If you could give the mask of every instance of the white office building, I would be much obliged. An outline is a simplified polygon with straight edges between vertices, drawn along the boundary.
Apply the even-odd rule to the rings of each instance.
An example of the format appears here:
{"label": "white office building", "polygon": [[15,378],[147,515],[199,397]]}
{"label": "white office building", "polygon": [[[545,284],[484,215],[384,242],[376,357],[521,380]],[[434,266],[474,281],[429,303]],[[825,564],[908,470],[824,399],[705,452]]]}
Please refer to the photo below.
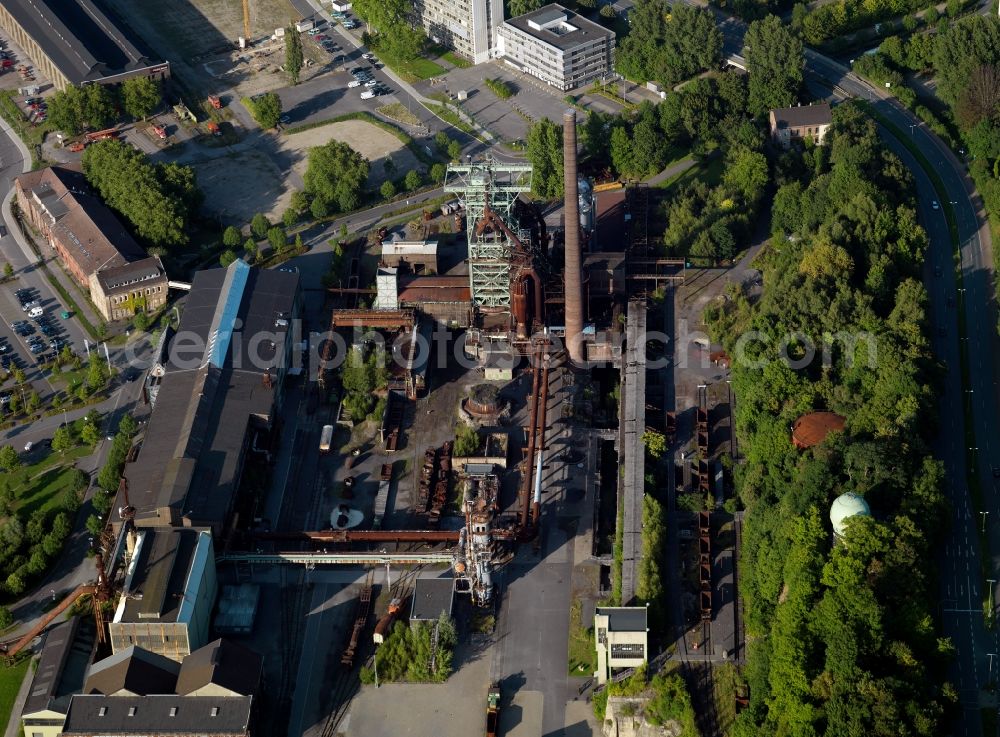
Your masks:
{"label": "white office building", "polygon": [[431,40],[449,47],[476,64],[487,62],[495,56],[498,29],[503,21],[503,0],[416,0],[415,6],[424,28]]}
{"label": "white office building", "polygon": [[614,32],[556,4],[549,4],[537,10],[505,21],[499,29],[497,55],[524,73],[533,76],[562,91],[578,88],[611,72],[613,68],[615,41]]}

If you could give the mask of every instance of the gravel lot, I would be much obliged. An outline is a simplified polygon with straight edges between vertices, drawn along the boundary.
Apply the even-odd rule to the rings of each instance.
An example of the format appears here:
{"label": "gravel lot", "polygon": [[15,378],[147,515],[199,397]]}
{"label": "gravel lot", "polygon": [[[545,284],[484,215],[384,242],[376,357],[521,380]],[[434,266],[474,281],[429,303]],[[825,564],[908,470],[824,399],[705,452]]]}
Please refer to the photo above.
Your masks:
{"label": "gravel lot", "polygon": [[397,176],[405,174],[408,170],[418,167],[419,163],[414,155],[393,135],[365,121],[350,120],[318,127],[282,138],[282,151],[294,159],[293,170],[300,178],[304,175],[308,161],[307,153],[309,148],[322,145],[334,139],[346,143],[370,161],[371,166],[367,184],[368,188],[377,188],[385,179],[384,161],[390,157],[396,168]]}

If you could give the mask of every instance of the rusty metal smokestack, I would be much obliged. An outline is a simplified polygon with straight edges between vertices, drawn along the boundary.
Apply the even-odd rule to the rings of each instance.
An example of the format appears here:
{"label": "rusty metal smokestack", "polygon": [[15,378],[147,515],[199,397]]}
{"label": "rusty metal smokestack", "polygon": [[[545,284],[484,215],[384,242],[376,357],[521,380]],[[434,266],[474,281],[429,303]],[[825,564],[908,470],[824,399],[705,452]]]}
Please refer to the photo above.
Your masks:
{"label": "rusty metal smokestack", "polygon": [[576,111],[572,109],[565,111],[563,118],[564,160],[564,188],[565,254],[564,277],[566,343],[571,361],[579,366],[584,363],[582,336],[583,325],[582,268],[577,168],[576,123]]}

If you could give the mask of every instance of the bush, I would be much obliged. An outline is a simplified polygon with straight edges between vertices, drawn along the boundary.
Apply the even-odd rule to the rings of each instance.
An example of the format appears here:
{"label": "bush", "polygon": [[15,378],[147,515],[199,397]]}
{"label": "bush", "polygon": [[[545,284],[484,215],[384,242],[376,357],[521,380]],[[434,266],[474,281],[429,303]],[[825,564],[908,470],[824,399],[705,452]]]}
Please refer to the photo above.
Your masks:
{"label": "bush", "polygon": [[514,92],[509,84],[501,80],[486,78],[484,81],[485,86],[499,98],[503,100],[508,100],[513,96]]}
{"label": "bush", "polygon": [[480,445],[480,438],[476,429],[461,422],[456,429],[456,437],[454,449],[454,454],[459,457],[466,457],[471,455],[477,451]]}
{"label": "bush", "polygon": [[237,257],[236,253],[232,249],[227,249],[221,253],[219,259],[220,265],[223,267],[227,267],[236,261]]}
{"label": "bush", "polygon": [[391,180],[387,180],[383,182],[380,188],[380,192],[383,197],[388,200],[393,198],[396,194],[396,190],[395,186]]}

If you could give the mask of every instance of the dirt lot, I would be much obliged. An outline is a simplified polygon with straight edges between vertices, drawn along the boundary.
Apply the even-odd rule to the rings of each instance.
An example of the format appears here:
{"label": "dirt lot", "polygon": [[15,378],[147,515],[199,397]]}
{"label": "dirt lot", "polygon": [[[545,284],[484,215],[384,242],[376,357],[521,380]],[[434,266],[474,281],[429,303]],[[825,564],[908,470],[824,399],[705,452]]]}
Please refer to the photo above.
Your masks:
{"label": "dirt lot", "polygon": [[266,154],[255,150],[246,150],[233,155],[220,157],[204,163],[194,164],[199,185],[205,195],[204,209],[221,217],[225,223],[247,224],[256,212],[262,212],[273,221],[278,220],[289,204],[293,189],[286,179],[282,179],[280,170]]}
{"label": "dirt lot", "polygon": [[[235,87],[242,96],[288,84],[287,77],[277,69],[284,62],[283,43],[274,43],[270,54],[230,53],[239,37],[243,35],[242,5],[240,0],[164,0],[154,3],[136,3],[131,0],[108,0],[121,17],[126,18],[136,33],[171,63],[174,75],[178,77],[194,92],[200,94]],[[303,17],[287,0],[251,0],[250,5],[251,40],[262,40],[270,37],[278,27],[285,27]],[[325,61],[312,43],[304,45],[307,60]],[[307,79],[323,70],[321,63],[303,70],[302,79]]]}
{"label": "dirt lot", "polygon": [[322,145],[333,139],[345,142],[367,159],[371,165],[367,185],[370,189],[378,187],[385,179],[384,161],[390,156],[398,176],[419,165],[414,155],[393,135],[364,121],[350,120],[331,124],[282,138],[282,150],[294,160],[293,170],[300,178],[304,175],[307,164],[307,150],[311,147]]}
{"label": "dirt lot", "polygon": [[[227,222],[246,223],[259,211],[275,222],[290,204],[292,192],[303,187],[303,177],[308,163],[307,150],[335,139],[346,143],[371,161],[371,170],[367,183],[368,188],[377,189],[385,178],[384,160],[391,156],[398,176],[419,164],[410,151],[394,136],[364,121],[343,121],[277,139],[276,151],[267,145],[225,154],[209,160],[194,163],[199,185],[205,193],[205,209]],[[282,175],[290,167],[291,171]]]}

